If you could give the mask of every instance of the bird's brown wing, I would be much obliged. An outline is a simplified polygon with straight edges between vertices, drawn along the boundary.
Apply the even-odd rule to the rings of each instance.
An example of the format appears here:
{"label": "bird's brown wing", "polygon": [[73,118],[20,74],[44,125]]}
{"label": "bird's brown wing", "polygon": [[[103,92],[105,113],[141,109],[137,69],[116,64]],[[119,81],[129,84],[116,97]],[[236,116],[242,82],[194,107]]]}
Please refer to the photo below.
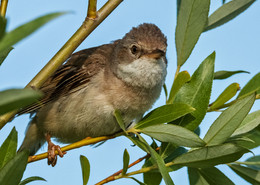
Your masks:
{"label": "bird's brown wing", "polygon": [[78,90],[86,86],[93,76],[99,72],[100,70],[104,68],[106,64],[108,59],[111,55],[113,48],[113,44],[108,44],[103,46],[91,48],[82,50],[73,54],[68,61],[59,68],[43,85],[40,89],[44,94],[44,97],[36,103],[33,104],[19,111],[18,115],[26,113],[30,113],[36,111],[43,106],[52,101],[62,96],[65,96]]}

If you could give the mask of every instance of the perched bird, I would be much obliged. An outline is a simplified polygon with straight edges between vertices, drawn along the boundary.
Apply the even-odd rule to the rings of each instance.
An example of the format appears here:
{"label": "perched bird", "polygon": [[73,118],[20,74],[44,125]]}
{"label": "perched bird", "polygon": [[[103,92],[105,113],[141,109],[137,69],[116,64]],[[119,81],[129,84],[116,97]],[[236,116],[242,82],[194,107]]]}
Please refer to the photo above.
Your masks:
{"label": "perched bird", "polygon": [[55,137],[59,141],[63,143],[70,143],[78,141],[87,137],[95,137],[107,135],[111,135],[120,131],[120,128],[113,114],[116,109],[121,112],[126,128],[135,120],[139,120],[146,111],[150,109],[160,94],[165,80],[167,63],[166,57],[167,39],[161,31],[156,25],[145,23],[133,28],[122,38],[111,43],[92,48],[87,49],[77,52],[48,79],[40,89],[45,95],[39,102],[24,109],[19,113],[35,113],[33,118],[29,124],[25,138],[18,152],[26,149],[30,151],[30,155],[34,155],[37,151],[47,140],[48,144],[48,164],[55,165],[57,158],[54,150],[58,150],[59,155],[64,156],[58,145],[54,145],[51,141],[51,137]]}

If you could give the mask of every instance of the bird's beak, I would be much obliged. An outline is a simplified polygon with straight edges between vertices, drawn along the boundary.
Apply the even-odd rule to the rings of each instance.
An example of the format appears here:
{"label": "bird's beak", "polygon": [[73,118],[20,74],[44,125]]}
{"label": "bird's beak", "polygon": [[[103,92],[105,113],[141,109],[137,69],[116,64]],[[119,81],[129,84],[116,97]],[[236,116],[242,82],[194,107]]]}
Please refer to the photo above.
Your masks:
{"label": "bird's beak", "polygon": [[156,59],[156,60],[161,58],[161,57],[165,56],[165,52],[161,50],[157,49],[155,50],[150,53],[146,53],[145,56],[151,58]]}

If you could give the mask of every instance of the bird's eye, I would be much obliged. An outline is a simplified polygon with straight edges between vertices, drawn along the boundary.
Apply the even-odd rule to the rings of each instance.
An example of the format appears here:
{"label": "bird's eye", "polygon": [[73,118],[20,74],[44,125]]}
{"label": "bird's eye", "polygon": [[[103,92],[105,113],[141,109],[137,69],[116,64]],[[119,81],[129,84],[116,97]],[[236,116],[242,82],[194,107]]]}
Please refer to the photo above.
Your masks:
{"label": "bird's eye", "polygon": [[138,53],[139,49],[136,45],[132,45],[130,49],[131,49],[131,53],[134,55],[136,55]]}

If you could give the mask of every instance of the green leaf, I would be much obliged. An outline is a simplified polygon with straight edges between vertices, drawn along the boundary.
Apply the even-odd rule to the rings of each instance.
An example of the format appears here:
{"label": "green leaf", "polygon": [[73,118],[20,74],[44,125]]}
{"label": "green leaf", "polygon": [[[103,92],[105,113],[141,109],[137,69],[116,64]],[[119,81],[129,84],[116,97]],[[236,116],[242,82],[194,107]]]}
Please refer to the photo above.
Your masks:
{"label": "green leaf", "polygon": [[38,91],[36,91],[28,88],[26,89],[11,89],[3,91],[0,92],[0,115],[8,112],[14,110],[27,106],[37,101],[42,95],[43,94]]}
{"label": "green leaf", "polygon": [[252,130],[258,126],[260,125],[260,110],[256,111],[247,115],[246,117],[235,131],[232,135],[233,136],[246,133]]}
{"label": "green leaf", "polygon": [[11,132],[10,132],[8,137],[6,139],[1,146],[0,151],[0,169],[4,167],[6,163],[12,159],[16,155],[17,143],[17,132],[14,126]]}
{"label": "green leaf", "polygon": [[20,182],[19,185],[24,185],[34,181],[47,181],[43,178],[38,176],[33,176],[28,178],[27,178]]}
{"label": "green leaf", "polygon": [[175,40],[177,52],[177,64],[178,66],[182,66],[188,58],[190,55],[201,34],[203,31],[207,23],[209,10],[210,0],[186,0],[181,2],[179,11],[177,19],[177,23],[175,35]]}
{"label": "green leaf", "polygon": [[5,33],[6,28],[6,24],[7,22],[5,18],[0,15],[0,42],[3,37]]}
{"label": "green leaf", "polygon": [[128,169],[129,161],[130,159],[129,154],[127,150],[127,149],[124,150],[123,159],[123,169],[122,174],[125,175]]}
{"label": "green leaf", "polygon": [[164,83],[163,87],[165,94],[166,100],[168,96],[168,94],[167,87],[165,83]]}
{"label": "green leaf", "polygon": [[5,49],[1,52],[0,53],[0,65],[1,65],[10,52],[13,48],[14,47],[10,47]]}
{"label": "green leaf", "polygon": [[180,8],[181,0],[178,0],[176,1],[177,5],[177,16],[178,18]]}
{"label": "green leaf", "polygon": [[140,185],[148,185],[144,183],[143,183],[135,178],[133,177],[125,177],[131,179],[138,183]]}
{"label": "green leaf", "polygon": [[190,76],[188,72],[187,71],[183,71],[179,73],[173,83],[170,93],[169,98],[167,102],[167,104],[172,104],[174,99],[175,98],[177,93],[182,86],[187,82],[190,80]]}
{"label": "green leaf", "polygon": [[192,107],[186,104],[182,103],[177,103],[173,104],[165,105],[155,109],[146,115],[140,122],[135,125],[135,128],[139,129],[142,128],[149,126],[163,123],[170,122],[179,118],[185,115],[194,111],[195,109]]}
{"label": "green leaf", "polygon": [[215,56],[215,52],[214,52],[205,59],[194,73],[191,78],[191,79],[188,83],[184,84],[178,92],[175,99],[174,98],[174,103],[184,103],[188,104],[194,108],[196,109],[192,114],[196,119],[191,122],[187,122],[188,116],[185,116],[178,124],[182,126],[184,126],[190,130],[195,130],[201,122],[205,115],[207,111],[210,97],[213,79],[214,67]]}
{"label": "green leaf", "polygon": [[145,152],[148,153],[150,152],[148,151],[146,146],[137,138],[134,136],[127,135],[126,137],[132,141],[134,145],[136,145]]}
{"label": "green leaf", "polygon": [[253,94],[251,95],[239,100],[234,104],[224,111],[223,112],[214,122],[206,134],[203,140],[207,143],[208,146],[220,144],[226,141],[233,133],[239,126],[246,116],[250,110],[255,100],[255,95]]}
{"label": "green leaf", "polygon": [[203,168],[199,169],[200,174],[204,177],[209,184],[220,185],[235,185],[228,177],[223,174],[220,170],[215,167],[210,167],[212,168]]}
{"label": "green leaf", "polygon": [[225,79],[230,77],[236,74],[241,73],[246,73],[250,74],[248,73],[250,72],[241,70],[233,71],[229,71],[221,70],[223,71],[218,71],[214,73],[214,79]]}
{"label": "green leaf", "polygon": [[190,168],[189,166],[188,170],[189,180],[190,185],[210,185],[200,173],[198,169],[194,168]]}
{"label": "green leaf", "polygon": [[140,140],[146,147],[154,161],[157,165],[159,170],[160,171],[162,176],[164,180],[166,185],[174,185],[174,184],[170,176],[169,177],[169,173],[167,171],[167,167],[166,169],[164,161],[161,157],[145,140],[139,135],[138,136]]}
{"label": "green leaf", "polygon": [[125,132],[126,132],[125,125],[122,117],[120,111],[116,109],[114,112],[114,117],[116,118],[117,122],[122,130]]}
{"label": "green leaf", "polygon": [[187,129],[180,126],[168,124],[159,124],[161,125],[156,125],[147,127],[142,129],[139,129],[138,131],[150,136],[160,141],[164,142],[168,142],[173,143],[179,146],[194,147],[200,147],[205,145],[205,142],[201,139],[200,139],[198,135],[197,135],[193,132]]}
{"label": "green leaf", "polygon": [[81,155],[80,155],[80,160],[82,172],[83,181],[83,185],[86,185],[88,182],[90,174],[90,165],[89,161],[85,156]]}
{"label": "green leaf", "polygon": [[238,83],[233,83],[227,87],[219,96],[211,105],[209,109],[209,111],[215,110],[222,106],[223,105],[233,97],[235,96],[237,92],[240,88]]}
{"label": "green leaf", "polygon": [[28,151],[23,151],[19,153],[3,167],[0,171],[0,184],[7,185],[18,185],[21,180],[27,164],[29,153]]}
{"label": "green leaf", "polygon": [[260,72],[256,74],[242,89],[239,94],[237,98],[241,98],[253,93],[260,90]]}
{"label": "green leaf", "polygon": [[162,180],[162,175],[158,172],[145,172],[147,173],[143,173],[143,175],[144,183],[148,185],[160,185],[160,184]]}
{"label": "green leaf", "polygon": [[238,165],[233,164],[228,166],[230,167],[230,168],[241,177],[250,183],[254,184],[255,185],[259,185],[260,183],[260,172],[259,170],[255,170],[250,168]]}
{"label": "green leaf", "polygon": [[255,0],[233,0],[223,5],[209,16],[207,25],[204,31],[207,31],[211,29],[215,28],[224,24],[231,20],[247,9],[249,6],[255,2]]}
{"label": "green leaf", "polygon": [[18,27],[15,29],[5,34],[0,43],[0,52],[5,49],[10,47],[20,41],[24,38],[28,36],[45,24],[51,20],[55,18],[64,14],[66,14],[63,12],[59,12],[57,13],[53,13],[42,16],[27,23]]}
{"label": "green leaf", "polygon": [[187,152],[173,160],[173,164],[177,165],[181,165],[190,167],[201,168],[206,168],[216,166],[214,165],[229,163],[237,160],[242,157],[242,155],[245,153],[249,151],[244,148],[231,143],[226,143],[226,144],[211,146],[204,147]]}
{"label": "green leaf", "polygon": [[[233,142],[236,143],[238,145],[248,149],[256,148],[256,147],[260,146],[260,128],[258,125],[258,127],[251,131],[244,134],[242,134],[229,138],[231,139],[238,137],[244,137],[250,139],[250,141],[246,141],[240,140]],[[253,144],[251,141],[251,140],[254,142]]]}
{"label": "green leaf", "polygon": [[256,170],[260,170],[260,155],[256,156],[254,156],[246,160],[246,162],[250,162],[246,164],[247,166],[251,168]]}

